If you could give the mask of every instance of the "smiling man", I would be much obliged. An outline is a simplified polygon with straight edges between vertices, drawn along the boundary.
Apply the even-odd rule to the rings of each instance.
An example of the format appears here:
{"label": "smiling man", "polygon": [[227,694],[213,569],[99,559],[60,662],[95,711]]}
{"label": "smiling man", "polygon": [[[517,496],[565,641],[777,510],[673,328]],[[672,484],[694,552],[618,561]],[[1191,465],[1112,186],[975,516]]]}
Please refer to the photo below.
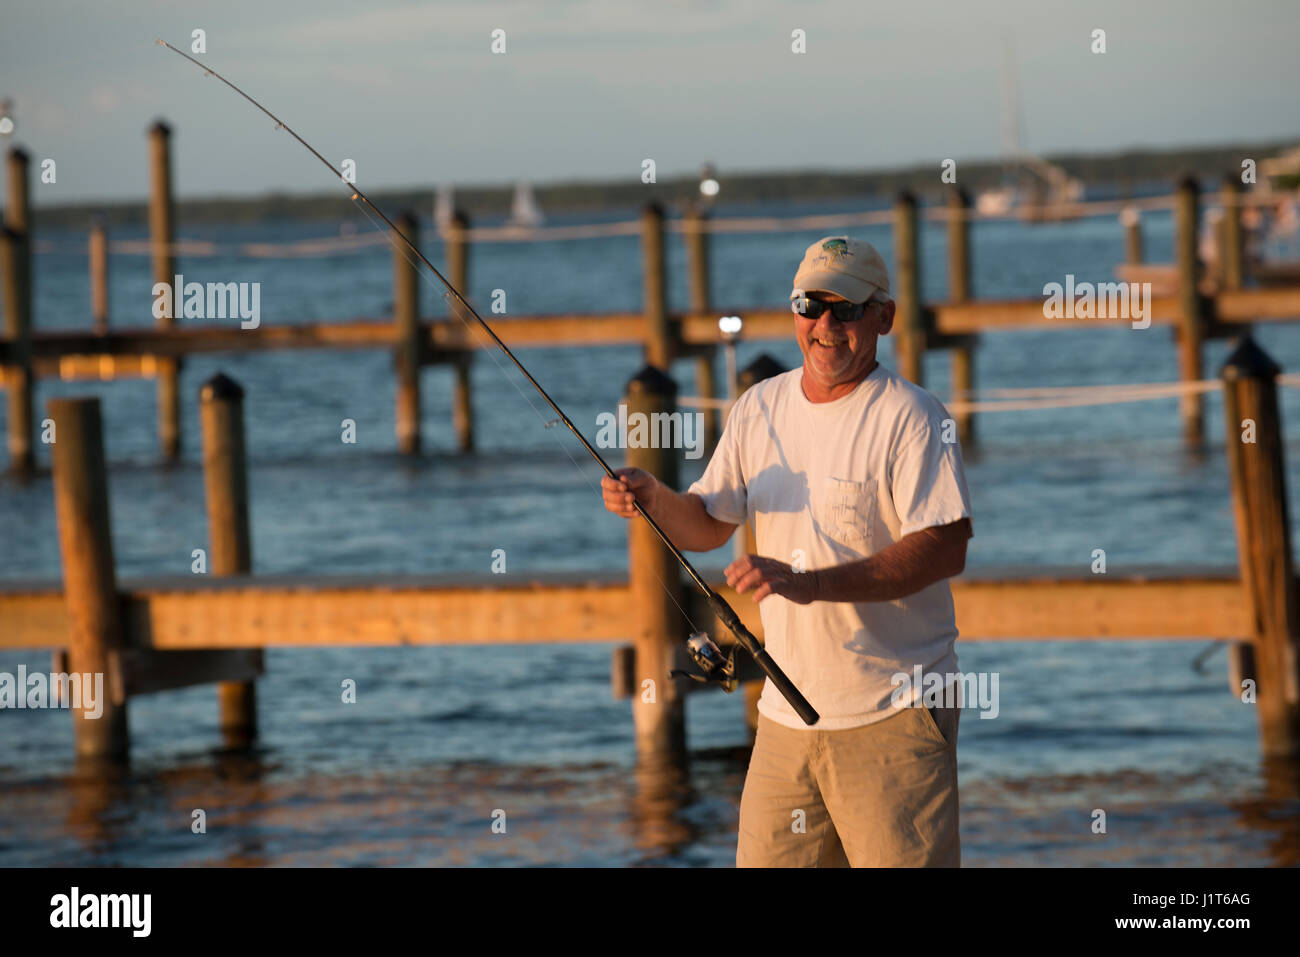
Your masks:
{"label": "smiling man", "polygon": [[827,237],[809,246],[793,280],[794,333],[804,359],[802,367],[756,384],[736,401],[715,454],[701,479],[680,494],[639,469],[622,469],[602,482],[606,509],[630,519],[637,499],[681,547],[702,552],[719,547],[747,520],[754,521],[757,550],[726,567],[727,583],[759,603],[766,649],[822,716],[817,726],[808,729],[768,681],[759,702],[759,724],[741,803],[737,866],[958,866],[957,707],[925,707],[914,691],[900,700],[898,674],[956,675],[954,610],[947,579],[962,571],[971,530],[969,497],[953,423],[937,399],[878,364],[877,343],[891,330],[895,312],[885,262],[871,244],[846,237]]}

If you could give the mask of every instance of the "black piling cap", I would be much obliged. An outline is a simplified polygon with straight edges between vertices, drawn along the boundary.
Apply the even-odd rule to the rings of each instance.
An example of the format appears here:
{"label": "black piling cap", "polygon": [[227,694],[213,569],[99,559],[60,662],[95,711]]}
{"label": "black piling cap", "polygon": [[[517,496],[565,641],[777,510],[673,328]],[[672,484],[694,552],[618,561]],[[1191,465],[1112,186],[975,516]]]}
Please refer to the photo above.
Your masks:
{"label": "black piling cap", "polygon": [[1225,361],[1220,373],[1225,380],[1232,381],[1244,379],[1274,379],[1282,370],[1254,341],[1248,333],[1240,338],[1236,347]]}
{"label": "black piling cap", "polygon": [[913,206],[917,206],[917,199],[915,194],[909,189],[902,189],[897,195],[896,200],[898,204]]}
{"label": "black piling cap", "polygon": [[1194,193],[1200,194],[1200,185],[1199,180],[1195,173],[1190,171],[1185,171],[1178,176],[1176,184],[1179,190],[1188,189]]}
{"label": "black piling cap", "polygon": [[627,389],[628,393],[638,393],[658,396],[675,397],[677,393],[677,383],[663,371],[655,366],[647,364],[629,381]]}
{"label": "black piling cap", "polygon": [[751,387],[758,382],[775,376],[787,371],[783,366],[767,353],[762,353],[738,373],[738,381],[746,388]]}
{"label": "black piling cap", "polygon": [[157,118],[149,128],[149,132],[154,133],[159,133],[165,136],[169,136],[172,130],[170,125],[161,118]]}
{"label": "black piling cap", "polygon": [[30,154],[27,149],[19,145],[13,145],[8,151],[9,156],[14,160],[25,164],[29,162],[30,158]]}
{"label": "black piling cap", "polygon": [[202,401],[229,400],[242,400],[245,394],[244,389],[234,380],[223,373],[219,372],[204,383],[201,388],[200,395]]}
{"label": "black piling cap", "polygon": [[664,208],[662,204],[656,200],[652,200],[643,206],[643,213],[656,215],[661,218],[664,216]]}

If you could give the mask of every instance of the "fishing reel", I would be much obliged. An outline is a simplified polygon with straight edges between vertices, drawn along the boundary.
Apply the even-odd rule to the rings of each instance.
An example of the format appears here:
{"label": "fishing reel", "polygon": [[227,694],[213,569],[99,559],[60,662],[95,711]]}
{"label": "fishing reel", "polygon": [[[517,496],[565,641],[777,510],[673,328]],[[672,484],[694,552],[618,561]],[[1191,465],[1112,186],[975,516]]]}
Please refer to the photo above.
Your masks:
{"label": "fishing reel", "polygon": [[736,646],[732,646],[730,652],[725,655],[703,630],[692,634],[687,641],[687,648],[691,657],[704,674],[700,675],[680,670],[672,670],[669,674],[673,677],[686,677],[698,682],[720,684],[726,694],[734,691],[738,685],[736,674],[735,656]]}

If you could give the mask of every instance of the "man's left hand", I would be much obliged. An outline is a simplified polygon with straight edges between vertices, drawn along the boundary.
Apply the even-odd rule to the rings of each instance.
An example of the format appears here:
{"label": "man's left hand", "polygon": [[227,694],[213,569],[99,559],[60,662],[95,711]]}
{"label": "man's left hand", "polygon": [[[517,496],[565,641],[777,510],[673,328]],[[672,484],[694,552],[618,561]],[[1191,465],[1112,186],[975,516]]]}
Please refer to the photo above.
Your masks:
{"label": "man's left hand", "polygon": [[753,591],[752,599],[756,602],[774,594],[801,605],[810,603],[815,599],[816,587],[816,573],[810,571],[798,572],[790,565],[771,558],[750,554],[736,560],[725,568],[726,582],[740,594]]}

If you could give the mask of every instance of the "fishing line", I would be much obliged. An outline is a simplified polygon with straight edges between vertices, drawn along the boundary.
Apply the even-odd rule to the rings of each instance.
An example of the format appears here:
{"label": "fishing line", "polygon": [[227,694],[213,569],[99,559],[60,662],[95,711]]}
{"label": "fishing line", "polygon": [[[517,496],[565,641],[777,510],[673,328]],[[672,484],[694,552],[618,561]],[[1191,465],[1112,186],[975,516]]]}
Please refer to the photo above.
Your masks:
{"label": "fishing line", "polygon": [[[600,491],[587,474],[558,435],[550,431],[553,426],[562,422],[559,418],[547,420],[528,395],[522,390],[495,353],[491,349],[485,351],[497,367],[502,377],[512,385],[520,396],[529,406],[550,435],[594,493],[600,496]],[[384,229],[366,209],[357,201],[356,206],[381,233],[388,235],[390,244],[408,263],[414,267],[425,283],[438,290],[437,286],[427,274],[418,269],[419,262],[411,256],[408,248],[398,243],[392,236],[393,230]],[[664,591],[695,632],[700,630],[657,572],[652,572]],[[440,294],[447,304],[449,312],[456,315],[472,333],[474,326],[461,312],[450,291],[443,290]]]}
{"label": "fishing line", "polygon": [[[221,74],[160,38],[157,42],[228,86],[287,132],[324,165],[348,188],[354,201],[359,200],[381,218],[392,236],[400,240],[437,279],[446,290],[443,297],[463,321],[469,322],[459,310],[468,313],[530,383],[608,476],[617,479],[615,472],[495,332],[462,295],[355,183],[348,182],[333,165],[285,123]],[[656,534],[701,591],[720,622],[728,629],[806,724],[813,725],[819,720],[819,715],[740,620],[733,608],[712,589],[682,552],[641,504],[634,499],[633,508]],[[706,676],[697,680],[720,682],[726,688],[734,687],[734,652],[724,660],[720,651],[703,632],[696,632],[687,643],[692,656]],[[661,585],[686,618],[690,619],[661,579]],[[540,418],[541,414],[530,400],[529,405]],[[517,392],[523,393],[511,378]]]}

